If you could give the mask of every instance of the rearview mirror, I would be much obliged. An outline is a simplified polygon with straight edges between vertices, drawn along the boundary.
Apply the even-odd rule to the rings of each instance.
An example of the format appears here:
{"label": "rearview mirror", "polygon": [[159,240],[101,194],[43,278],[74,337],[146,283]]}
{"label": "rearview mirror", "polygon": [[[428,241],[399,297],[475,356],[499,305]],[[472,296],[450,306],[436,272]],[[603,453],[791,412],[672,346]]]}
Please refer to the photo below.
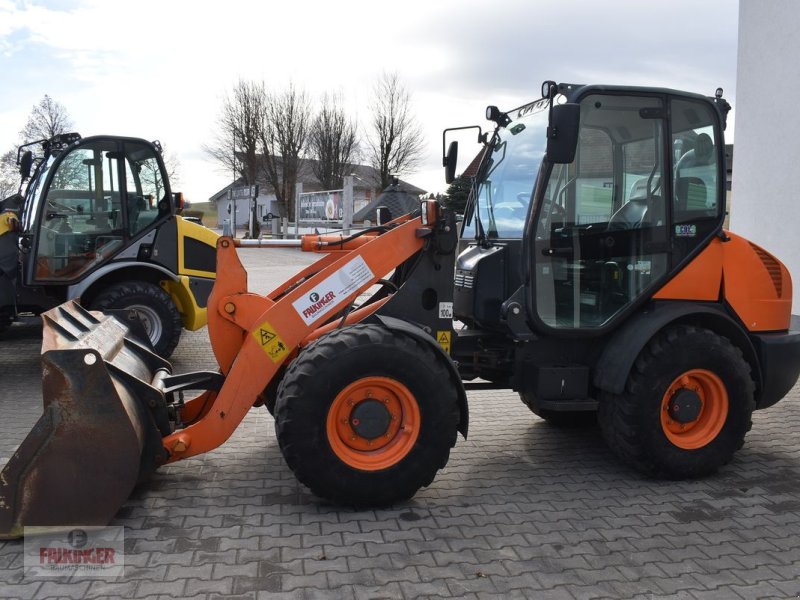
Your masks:
{"label": "rearview mirror", "polygon": [[25,151],[22,155],[20,161],[19,172],[21,176],[23,182],[30,178],[33,160],[33,156],[32,151]]}
{"label": "rearview mirror", "polygon": [[444,161],[445,173],[445,180],[447,184],[451,184],[455,179],[455,171],[457,166],[458,146],[458,141],[453,140],[450,144]]}
{"label": "rearview mirror", "polygon": [[577,147],[580,115],[580,104],[568,103],[551,107],[550,124],[547,131],[547,141],[546,156],[551,162],[560,164],[571,163],[574,159]]}

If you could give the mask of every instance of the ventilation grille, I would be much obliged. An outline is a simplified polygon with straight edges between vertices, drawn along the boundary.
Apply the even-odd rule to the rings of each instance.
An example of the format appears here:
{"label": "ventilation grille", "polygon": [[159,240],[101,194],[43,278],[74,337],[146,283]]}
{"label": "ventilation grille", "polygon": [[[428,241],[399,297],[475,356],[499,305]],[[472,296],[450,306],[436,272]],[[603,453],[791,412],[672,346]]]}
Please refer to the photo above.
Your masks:
{"label": "ventilation grille", "polygon": [[474,278],[472,273],[468,271],[456,271],[455,278],[455,286],[458,287],[470,289],[473,287],[473,282]]}
{"label": "ventilation grille", "polygon": [[782,297],[782,272],[780,264],[777,260],[760,247],[752,243],[749,243],[761,261],[768,272],[771,278],[777,294],[779,298]]}

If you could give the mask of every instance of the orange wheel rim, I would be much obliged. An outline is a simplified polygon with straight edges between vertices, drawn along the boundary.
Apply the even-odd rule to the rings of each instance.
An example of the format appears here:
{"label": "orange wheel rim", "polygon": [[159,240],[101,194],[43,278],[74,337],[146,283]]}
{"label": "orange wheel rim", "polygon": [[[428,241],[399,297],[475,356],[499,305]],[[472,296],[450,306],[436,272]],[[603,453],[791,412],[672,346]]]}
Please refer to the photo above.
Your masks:
{"label": "orange wheel rim", "polygon": [[367,377],[351,383],[337,395],[329,409],[326,425],[327,437],[333,451],[344,463],[359,470],[374,471],[388,468],[400,462],[410,451],[418,439],[421,421],[419,407],[414,396],[407,387],[393,379],[382,377]]}
{"label": "orange wheel rim", "polygon": [[722,380],[713,372],[701,369],[694,369],[683,373],[670,384],[662,399],[660,415],[662,430],[671,443],[682,449],[692,450],[704,447],[713,441],[721,431],[727,419],[729,407],[728,393]]}

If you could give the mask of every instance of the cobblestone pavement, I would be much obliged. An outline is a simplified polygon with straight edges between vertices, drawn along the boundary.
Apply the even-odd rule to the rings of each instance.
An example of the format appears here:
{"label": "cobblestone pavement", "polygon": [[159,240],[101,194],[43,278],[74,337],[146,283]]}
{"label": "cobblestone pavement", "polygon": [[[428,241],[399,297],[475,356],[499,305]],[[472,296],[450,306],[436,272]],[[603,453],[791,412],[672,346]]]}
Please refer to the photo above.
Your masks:
{"label": "cobblestone pavement", "polygon": [[[437,597],[496,598],[797,598],[800,591],[800,414],[797,387],[786,400],[754,417],[754,427],[734,461],[717,475],[700,481],[666,482],[644,479],[619,463],[605,447],[596,429],[558,430],[530,414],[514,393],[503,391],[470,391],[470,439],[459,440],[444,471],[412,500],[383,510],[345,510],[322,502],[297,483],[282,459],[268,412],[254,408],[232,439],[216,451],[159,470],[148,484],[137,489],[112,522],[125,527],[125,577],[117,580],[23,578],[21,542],[0,542],[0,597],[5,598],[335,598],[367,599]],[[0,461],[3,465],[41,412],[38,324],[15,325],[1,344]],[[263,292],[305,263],[307,257],[287,251],[244,252],[253,288]],[[204,331],[185,335],[175,357],[176,372],[215,367]]]}

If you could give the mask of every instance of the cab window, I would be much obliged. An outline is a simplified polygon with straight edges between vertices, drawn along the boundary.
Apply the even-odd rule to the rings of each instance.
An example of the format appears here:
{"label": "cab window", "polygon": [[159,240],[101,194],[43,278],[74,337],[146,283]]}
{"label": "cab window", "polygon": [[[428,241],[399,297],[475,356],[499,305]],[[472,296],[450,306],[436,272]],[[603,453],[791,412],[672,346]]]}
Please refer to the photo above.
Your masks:
{"label": "cab window", "polygon": [[171,212],[168,195],[155,151],[150,145],[132,142],[121,145],[115,140],[93,140],[74,148],[57,163],[43,198],[36,247],[35,280],[71,281],[78,279],[118,252],[133,238],[141,234]]}
{"label": "cab window", "polygon": [[127,143],[126,148],[126,195],[129,229],[130,234],[134,236],[150,226],[168,211],[168,201],[160,167],[156,156],[151,147],[143,144]]}
{"label": "cab window", "polygon": [[78,278],[89,269],[114,253],[124,244],[124,217],[121,209],[120,188],[120,165],[116,142],[99,142],[73,149],[57,166],[45,195],[42,211],[37,242],[36,279],[57,280],[70,280]]}
{"label": "cab window", "polygon": [[579,139],[575,160],[569,165],[553,165],[537,217],[536,238],[534,246],[536,309],[539,319],[547,326],[560,329],[582,329],[602,327],[633,303],[666,272],[668,261],[667,231],[662,186],[666,170],[664,101],[657,97],[636,96],[590,95],[581,101]]}
{"label": "cab window", "polygon": [[704,242],[723,218],[720,183],[718,179],[720,150],[712,106],[702,102],[682,99],[672,101],[672,119],[671,144],[673,156],[673,183],[672,206],[674,226],[672,233],[677,262],[679,262]]}

